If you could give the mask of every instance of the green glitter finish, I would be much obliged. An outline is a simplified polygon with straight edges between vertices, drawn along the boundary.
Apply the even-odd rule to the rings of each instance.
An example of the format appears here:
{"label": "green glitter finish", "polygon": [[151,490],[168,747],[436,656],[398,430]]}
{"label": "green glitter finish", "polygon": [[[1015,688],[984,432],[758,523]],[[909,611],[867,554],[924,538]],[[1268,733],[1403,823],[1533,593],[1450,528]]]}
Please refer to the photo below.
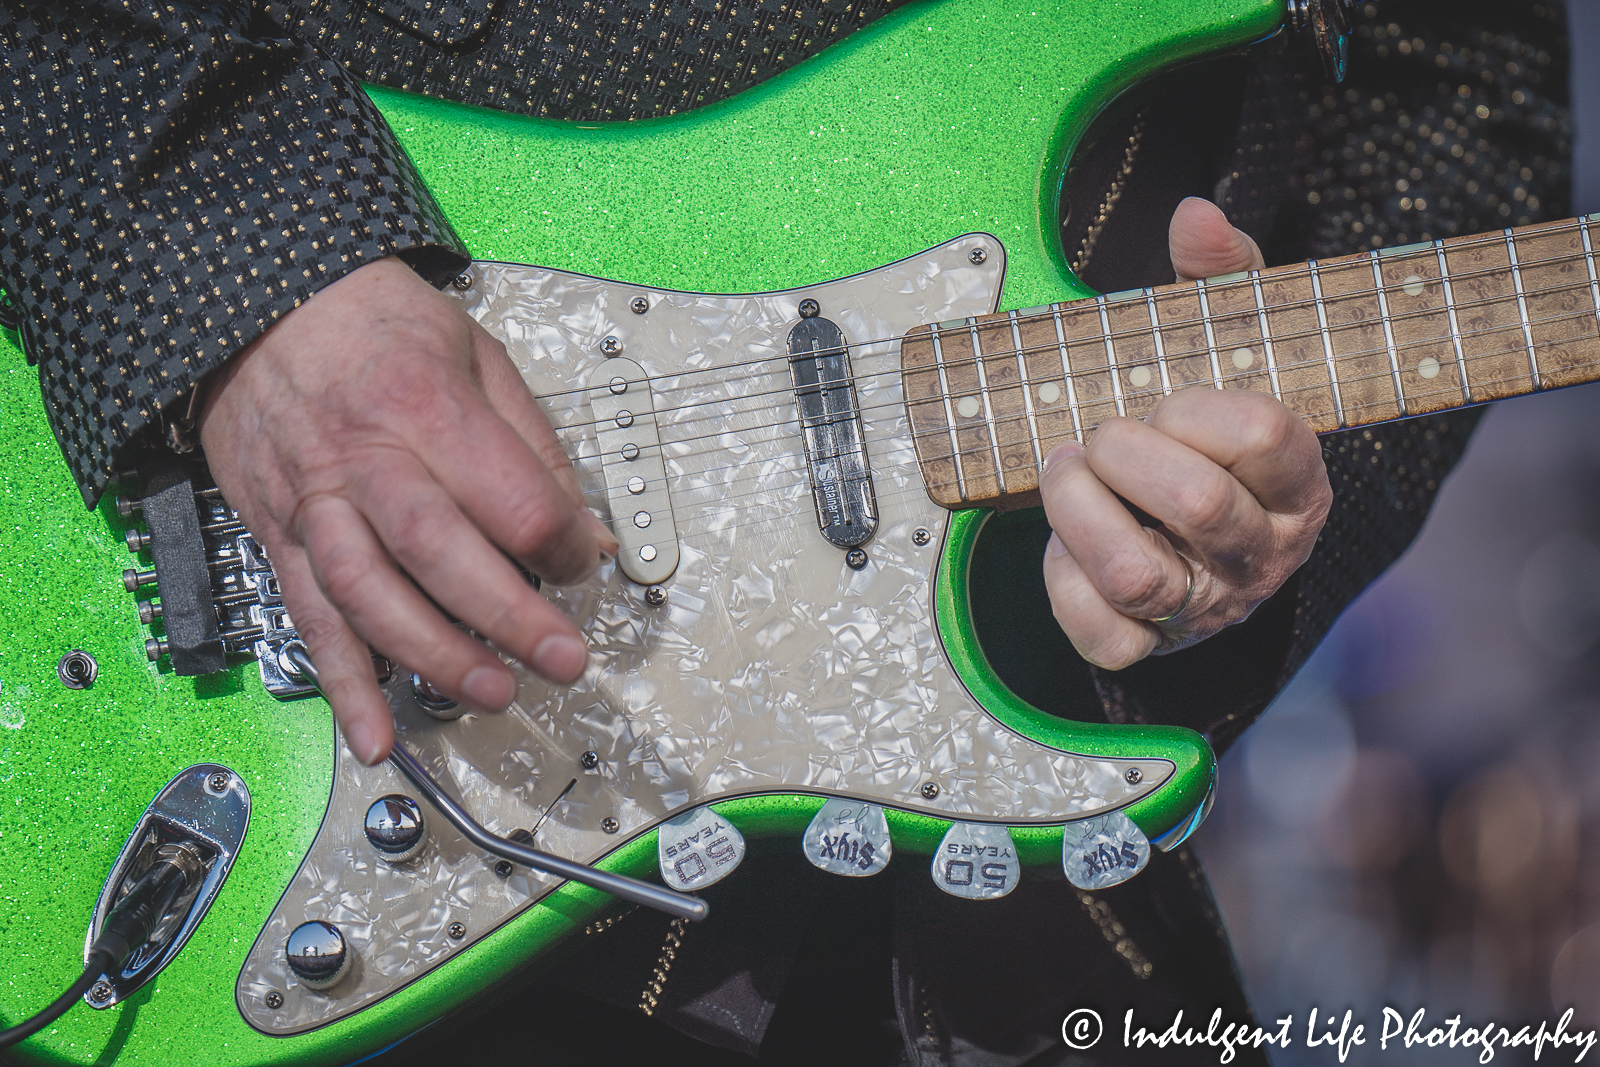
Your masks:
{"label": "green glitter finish", "polygon": [[[1086,294],[1068,272],[1052,234],[1064,160],[1091,119],[1117,92],[1161,67],[1272,33],[1282,21],[1282,0],[1053,0],[1021,9],[1011,0],[946,0],[912,4],[784,75],[730,101],[671,119],[587,129],[516,118],[379,89],[372,92],[474,254],[674,288],[718,292],[759,291],[817,282],[882,265],[971,230],[996,233],[1008,248],[1005,307],[1039,304]],[[332,762],[331,721],[321,700],[278,703],[263,693],[253,663],[204,679],[179,678],[146,662],[131,597],[119,577],[129,563],[114,510],[85,513],[40,408],[38,380],[11,339],[0,341],[0,436],[8,459],[0,479],[0,872],[0,1021],[14,1022],[43,1006],[77,975],[85,928],[104,875],[146,804],[176,771],[209,760],[237,770],[252,792],[251,826],[237,865],[188,945],[158,977],[123,1004],[102,1012],[79,1006],[14,1052],[26,1063],[168,1064],[178,1040],[213,1067],[270,1063],[336,1064],[356,1059],[456,1006],[578,927],[609,898],[571,885],[401,991],[343,1022],[297,1038],[268,1038],[245,1025],[231,999],[247,949],[311,843],[327,800]],[[1003,722],[1037,715],[1000,690],[962,631],[964,595],[952,586],[939,594],[948,648]],[[717,805],[749,833],[795,833],[821,804],[815,797],[755,797]],[[948,825],[939,819],[889,812],[897,847],[929,853]],[[54,677],[58,657],[76,647],[92,652],[102,673],[90,690],[68,691]],[[603,866],[642,875],[655,869],[655,833],[622,844]],[[1025,862],[1058,862],[1060,831],[1031,827],[1012,831]],[[1145,829],[1159,828],[1183,798],[1130,808]],[[982,516],[956,515],[956,526],[975,533]],[[1138,730],[1118,753],[1137,754]]]}
{"label": "green glitter finish", "polygon": [[[1079,722],[1058,718],[1029,705],[1011,691],[989,666],[973,623],[967,584],[968,565],[984,523],[995,513],[987,508],[953,512],[935,583],[935,610],[945,654],[975,699],[1000,722],[1027,737],[1060,750],[1115,759],[1159,758],[1174,762],[1176,772],[1163,787],[1123,809],[1150,839],[1160,836],[1190,814],[1203,801],[1215,775],[1215,756],[1203,735],[1177,726],[1113,725]],[[1022,841],[1024,828],[1011,829],[1019,848],[1019,858],[1028,863]],[[1054,829],[1055,857],[1059,862],[1061,830]]]}

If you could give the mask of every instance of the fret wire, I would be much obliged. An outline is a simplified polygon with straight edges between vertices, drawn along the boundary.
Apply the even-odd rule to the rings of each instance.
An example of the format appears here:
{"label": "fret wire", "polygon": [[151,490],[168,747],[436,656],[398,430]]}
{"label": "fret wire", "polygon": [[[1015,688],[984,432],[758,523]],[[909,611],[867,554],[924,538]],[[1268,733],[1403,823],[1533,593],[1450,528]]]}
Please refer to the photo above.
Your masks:
{"label": "fret wire", "polygon": [[1586,216],[1579,219],[1580,236],[1586,265],[1590,281],[1591,293],[1597,317],[1600,320],[1600,277],[1597,277],[1597,271],[1594,252],[1589,227],[1589,218]]}
{"label": "fret wire", "polygon": [[1019,375],[1019,380],[1037,469],[1042,472],[1043,462],[1040,439],[1024,355],[1017,312],[1013,310],[1007,313],[1014,346]]}
{"label": "fret wire", "polygon": [[975,318],[969,318],[968,323],[980,398],[982,403],[996,472],[996,480],[1001,494],[1007,493],[998,440],[998,429],[994,419],[987,381],[986,369],[981,350]]}
{"label": "fret wire", "polygon": [[952,458],[955,471],[959,498],[964,501],[969,499],[966,486],[960,447],[956,432],[955,419],[940,338],[940,326],[934,323],[929,329],[941,388],[942,400],[947,420],[946,424],[952,450]]}
{"label": "fret wire", "polygon": [[1263,294],[1260,271],[1250,271],[1259,325],[1261,331],[1264,354],[1272,394],[1281,401],[1282,395],[1278,378],[1278,372]]}
{"label": "fret wire", "polygon": [[1154,347],[1161,383],[1163,395],[1171,395],[1172,390],[1161,331],[1154,290],[1147,288],[1145,291],[1148,314],[1151,324]]}
{"label": "fret wire", "polygon": [[1503,231],[1515,290],[1518,309],[1522,324],[1526,350],[1533,387],[1537,390],[1542,386],[1526,304],[1519,263],[1515,247],[1513,230],[1508,228]]}
{"label": "fret wire", "polygon": [[1205,279],[1197,279],[1195,283],[1200,313],[1213,380],[1214,388],[1220,390],[1224,388],[1206,291]]}
{"label": "fret wire", "polygon": [[1068,349],[1059,304],[1052,304],[1050,307],[1058,344],[1058,353],[1063,371],[1063,380],[1066,388],[1068,408],[1074,431],[1074,435],[1080,444],[1084,444],[1085,436],[1081,423],[1073,375],[1068,358]]}
{"label": "fret wire", "polygon": [[1406,402],[1403,391],[1400,367],[1381,270],[1381,258],[1377,250],[1369,253],[1387,351],[1392,369],[1393,382],[1399,414],[1403,417],[1408,414]]}
{"label": "fret wire", "polygon": [[1457,363],[1463,397],[1465,404],[1473,404],[1472,389],[1468,378],[1466,362],[1453,294],[1453,287],[1447,270],[1445,241],[1436,239],[1433,243],[1440,275],[1441,285],[1450,328],[1450,338]]}
{"label": "fret wire", "polygon": [[1323,300],[1317,261],[1312,259],[1308,264],[1313,293],[1313,298],[1323,343],[1326,364],[1340,428],[1347,426],[1339,385],[1335,358]]}
{"label": "fret wire", "polygon": [[1109,321],[1106,298],[1102,294],[1096,300],[1104,337],[1104,343],[1111,380],[1115,410],[1119,416],[1127,416],[1114,347],[1113,336]]}

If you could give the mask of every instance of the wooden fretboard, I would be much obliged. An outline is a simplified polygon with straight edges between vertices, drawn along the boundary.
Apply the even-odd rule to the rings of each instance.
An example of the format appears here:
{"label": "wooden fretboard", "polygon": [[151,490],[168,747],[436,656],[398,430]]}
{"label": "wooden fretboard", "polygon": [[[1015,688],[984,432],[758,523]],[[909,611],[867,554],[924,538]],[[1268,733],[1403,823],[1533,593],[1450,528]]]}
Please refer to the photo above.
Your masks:
{"label": "wooden fretboard", "polygon": [[1042,460],[1064,439],[1084,441],[1105,418],[1147,416],[1164,395],[1187,386],[1263,391],[1283,401],[1320,433],[1600,380],[1600,286],[1595,253],[1600,214],[1586,218],[1404,247],[919,327],[901,343],[904,391],[921,471],[931,498],[942,507],[1015,506],[1036,501]]}

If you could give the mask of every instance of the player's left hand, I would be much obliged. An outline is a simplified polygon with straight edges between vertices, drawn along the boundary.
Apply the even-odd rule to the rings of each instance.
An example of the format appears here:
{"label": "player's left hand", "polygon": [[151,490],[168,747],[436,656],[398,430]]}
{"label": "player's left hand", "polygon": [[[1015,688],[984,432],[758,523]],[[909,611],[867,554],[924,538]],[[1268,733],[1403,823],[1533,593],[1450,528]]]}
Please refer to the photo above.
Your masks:
{"label": "player's left hand", "polygon": [[[1103,421],[1085,447],[1073,442],[1058,446],[1047,459],[1040,489],[1053,532],[1042,564],[1054,614],[1080,654],[1091,663],[1117,670],[1149,656],[1184,648],[1244,619],[1278,589],[1308,557],[1327,516],[1332,494],[1316,436],[1296,414],[1272,397],[1248,391],[1193,388],[1166,396],[1145,421],[1117,417]],[[1207,201],[1190,198],[1176,209],[1169,233],[1172,262],[1180,281],[1263,267],[1259,248]],[[1118,496],[1161,523],[1160,527],[1143,527]]]}

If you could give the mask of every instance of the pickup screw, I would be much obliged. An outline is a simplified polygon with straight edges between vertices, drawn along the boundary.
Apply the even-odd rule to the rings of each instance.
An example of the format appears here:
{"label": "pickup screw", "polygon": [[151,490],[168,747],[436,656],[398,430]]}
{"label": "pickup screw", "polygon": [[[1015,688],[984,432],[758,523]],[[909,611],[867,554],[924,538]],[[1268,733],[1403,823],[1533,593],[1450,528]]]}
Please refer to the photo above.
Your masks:
{"label": "pickup screw", "polygon": [[798,306],[798,312],[802,318],[811,318],[820,315],[820,306],[816,300],[808,298],[801,301]]}
{"label": "pickup screw", "polygon": [[454,940],[461,940],[466,936],[467,930],[466,926],[460,922],[452,922],[447,931],[449,937]]}
{"label": "pickup screw", "polygon": [[653,607],[658,607],[665,603],[666,594],[663,588],[658,585],[652,585],[645,590],[644,597],[647,604]]}
{"label": "pickup screw", "polygon": [[641,295],[633,298],[630,304],[631,310],[636,314],[644,314],[649,310],[650,304],[646,297]]}
{"label": "pickup screw", "polygon": [[940,792],[940,788],[937,783],[930,781],[924,783],[920,789],[920,793],[925,799],[930,800],[936,799]]}
{"label": "pickup screw", "polygon": [[580,759],[580,763],[583,768],[587,770],[593,770],[598,766],[599,760],[597,752],[590,750],[584,752]]}
{"label": "pickup screw", "polygon": [[605,355],[615,355],[622,350],[622,343],[616,336],[608,336],[602,340],[600,348]]}
{"label": "pickup screw", "polygon": [[112,996],[113,990],[109,983],[102,980],[95,983],[90,990],[90,995],[91,999],[97,1002],[103,1002],[107,1000]]}
{"label": "pickup screw", "polygon": [[925,546],[931,541],[931,533],[926,527],[918,527],[913,531],[912,538],[914,544],[918,546]]}
{"label": "pickup screw", "polygon": [[213,773],[208,777],[207,784],[210,791],[220,794],[226,791],[230,783],[231,776],[228,773],[219,771]]}
{"label": "pickup screw", "polygon": [[124,495],[120,495],[115,498],[116,510],[121,517],[128,518],[141,509],[141,502]]}
{"label": "pickup screw", "polygon": [[165,639],[150,638],[145,641],[145,649],[148,661],[156,662],[169,653],[170,649],[168,643]]}
{"label": "pickup screw", "polygon": [[129,552],[135,554],[150,544],[151,538],[148,533],[137,529],[129,529],[125,534],[125,543]]}
{"label": "pickup screw", "polygon": [[464,272],[452,278],[452,287],[458,291],[465,291],[471,287],[472,281],[470,273]]}
{"label": "pickup screw", "polygon": [[1124,776],[1126,781],[1130,784],[1135,785],[1142,781],[1142,773],[1140,769],[1136,767],[1129,767]]}
{"label": "pickup screw", "polygon": [[136,602],[136,609],[140,622],[145,625],[149,625],[162,616],[162,609],[159,603],[148,600],[141,600]]}
{"label": "pickup screw", "polygon": [[612,394],[617,395],[625,393],[628,387],[628,381],[624,378],[619,376],[613,377],[609,383],[609,389]]}
{"label": "pickup screw", "polygon": [[501,878],[508,878],[513,870],[513,865],[510,861],[500,860],[494,865],[494,873]]}
{"label": "pickup screw", "polygon": [[264,995],[264,1004],[270,1009],[275,1010],[279,1009],[283,1006],[284,1000],[282,994],[275,990],[273,990]]}
{"label": "pickup screw", "polygon": [[851,569],[860,570],[864,568],[868,561],[867,553],[863,550],[859,548],[855,548],[848,551],[845,558],[846,563]]}
{"label": "pickup screw", "polygon": [[601,824],[602,830],[607,834],[614,834],[618,832],[619,828],[619,822],[613,817],[606,817]]}
{"label": "pickup screw", "polygon": [[98,665],[94,658],[83,650],[72,650],[61,657],[58,663],[57,673],[59,681],[69,689],[80,690],[91,686],[97,677]]}
{"label": "pickup screw", "polygon": [[981,265],[987,260],[987,251],[983,248],[979,247],[972,250],[969,254],[969,258],[972,263],[976,265]]}

